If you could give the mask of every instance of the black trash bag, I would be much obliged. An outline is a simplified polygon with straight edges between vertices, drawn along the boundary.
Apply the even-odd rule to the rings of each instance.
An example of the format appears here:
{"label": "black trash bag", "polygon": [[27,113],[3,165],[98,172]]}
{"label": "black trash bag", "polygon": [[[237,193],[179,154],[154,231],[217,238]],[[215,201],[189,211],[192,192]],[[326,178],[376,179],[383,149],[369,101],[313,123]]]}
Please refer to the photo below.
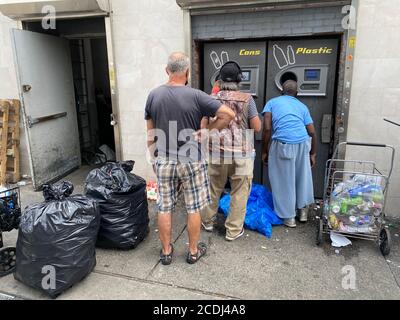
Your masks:
{"label": "black trash bag", "polygon": [[97,202],[83,195],[71,195],[73,191],[73,185],[69,182],[63,182],[56,185],[44,185],[43,194],[46,200],[45,202],[33,204],[26,207],[20,223],[17,244],[15,279],[29,286],[37,289],[54,298],[87,276],[96,265],[95,246],[97,235],[100,225],[100,216]]}
{"label": "black trash bag", "polygon": [[71,196],[74,190],[74,187],[72,183],[68,181],[64,181],[58,184],[48,184],[43,186],[43,195],[45,199],[45,201],[58,200],[63,200],[67,197]]}
{"label": "black trash bag", "polygon": [[99,201],[101,219],[100,230],[98,235],[97,244],[98,247],[109,249],[133,249],[145,238],[148,233],[149,220],[146,190],[146,182],[143,178],[131,173],[134,165],[133,161],[108,163],[99,169],[92,170],[87,177],[85,185],[85,194]]}

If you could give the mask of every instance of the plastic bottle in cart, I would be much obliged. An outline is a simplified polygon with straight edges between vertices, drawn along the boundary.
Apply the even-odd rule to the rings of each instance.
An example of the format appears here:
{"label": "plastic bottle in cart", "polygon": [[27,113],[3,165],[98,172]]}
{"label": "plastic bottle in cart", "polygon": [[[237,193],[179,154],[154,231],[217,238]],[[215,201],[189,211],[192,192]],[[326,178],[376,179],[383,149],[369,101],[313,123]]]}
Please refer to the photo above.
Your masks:
{"label": "plastic bottle in cart", "polygon": [[9,209],[12,210],[15,208],[14,202],[12,201],[11,200],[8,204]]}
{"label": "plastic bottle in cart", "polygon": [[362,198],[362,197],[357,196],[359,197],[353,198],[342,198],[341,201],[342,205],[351,206],[355,206],[362,205],[364,202]]}
{"label": "plastic bottle in cart", "polygon": [[340,210],[341,214],[343,215],[347,214],[348,210],[348,205],[347,201],[343,201],[341,205]]}
{"label": "plastic bottle in cart", "polygon": [[381,191],[381,187],[376,185],[373,185],[367,184],[350,190],[349,193],[351,197],[355,197],[362,196],[365,194],[373,193]]}
{"label": "plastic bottle in cart", "polygon": [[331,205],[331,209],[332,213],[337,214],[339,213],[341,208],[339,204],[335,203],[334,203],[332,204]]}
{"label": "plastic bottle in cart", "polygon": [[9,189],[3,186],[1,186],[0,189],[0,198],[9,197],[11,194],[12,193],[8,190]]}
{"label": "plastic bottle in cart", "polygon": [[372,201],[375,203],[383,204],[384,196],[383,197],[383,192],[374,192],[372,196]]}
{"label": "plastic bottle in cart", "polygon": [[329,212],[330,206],[328,202],[326,201],[325,200],[324,207],[324,213],[325,213]]}
{"label": "plastic bottle in cart", "polygon": [[333,196],[336,197],[341,193],[344,191],[345,184],[344,183],[340,183],[336,185],[333,192]]}
{"label": "plastic bottle in cart", "polygon": [[329,217],[329,223],[332,229],[335,230],[339,229],[339,227],[340,225],[338,220],[335,214],[331,214]]}

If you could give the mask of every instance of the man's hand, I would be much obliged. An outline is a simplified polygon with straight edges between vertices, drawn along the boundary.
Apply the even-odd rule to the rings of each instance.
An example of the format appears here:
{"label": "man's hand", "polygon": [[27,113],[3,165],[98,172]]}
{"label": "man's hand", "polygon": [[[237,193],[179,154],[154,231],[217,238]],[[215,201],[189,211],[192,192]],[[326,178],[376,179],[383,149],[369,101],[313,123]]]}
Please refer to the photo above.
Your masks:
{"label": "man's hand", "polygon": [[310,154],[310,158],[311,168],[314,168],[316,164],[316,154]]}
{"label": "man's hand", "polygon": [[209,130],[207,129],[202,129],[193,133],[194,140],[202,144],[208,141],[209,135]]}
{"label": "man's hand", "polygon": [[262,160],[263,164],[268,165],[268,156],[269,158],[268,150],[267,152],[263,152],[262,155]]}
{"label": "man's hand", "polygon": [[214,129],[221,130],[227,128],[232,120],[234,120],[235,116],[235,115],[234,111],[227,106],[226,105],[222,105],[218,110],[215,115],[216,120],[210,123],[209,123],[206,129],[210,130],[210,131]]}
{"label": "man's hand", "polygon": [[270,144],[272,133],[272,113],[268,112],[264,114],[264,125],[263,136],[262,157],[262,162],[266,165],[268,165],[268,160],[269,154]]}
{"label": "man's hand", "polygon": [[306,126],[306,128],[308,133],[311,138],[311,142],[310,159],[311,167],[314,168],[316,164],[317,146],[317,141],[315,128],[313,124],[310,124]]}
{"label": "man's hand", "polygon": [[267,150],[262,152],[261,157],[262,163],[266,165],[266,166],[268,165],[269,149],[269,147]]}

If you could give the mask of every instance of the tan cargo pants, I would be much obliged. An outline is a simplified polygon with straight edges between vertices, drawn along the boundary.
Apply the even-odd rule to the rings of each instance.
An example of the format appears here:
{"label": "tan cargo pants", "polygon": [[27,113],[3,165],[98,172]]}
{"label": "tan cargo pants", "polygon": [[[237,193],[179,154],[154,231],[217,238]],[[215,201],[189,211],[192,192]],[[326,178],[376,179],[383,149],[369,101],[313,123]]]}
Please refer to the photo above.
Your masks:
{"label": "tan cargo pants", "polygon": [[210,179],[211,204],[202,211],[202,220],[205,225],[213,225],[218,209],[220,197],[229,178],[231,185],[231,190],[230,211],[225,223],[226,231],[226,235],[230,237],[235,237],[241,232],[243,228],[246,211],[247,202],[250,194],[253,175],[254,159],[238,159],[234,160],[230,160],[230,164],[225,164],[222,159],[220,164],[214,164],[210,163],[208,167],[208,171]]}

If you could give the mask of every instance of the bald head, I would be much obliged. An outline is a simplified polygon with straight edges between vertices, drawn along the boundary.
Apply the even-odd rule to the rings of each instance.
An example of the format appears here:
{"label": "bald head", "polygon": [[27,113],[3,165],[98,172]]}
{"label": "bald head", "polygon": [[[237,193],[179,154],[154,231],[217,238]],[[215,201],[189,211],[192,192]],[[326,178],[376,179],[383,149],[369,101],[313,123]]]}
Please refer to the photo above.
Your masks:
{"label": "bald head", "polygon": [[288,80],[284,82],[283,87],[283,94],[291,96],[296,96],[298,92],[298,86],[296,81],[292,80]]}
{"label": "bald head", "polygon": [[190,64],[190,62],[189,58],[185,53],[181,52],[175,52],[170,55],[168,59],[167,70],[170,74],[183,74],[187,72],[189,68]]}

